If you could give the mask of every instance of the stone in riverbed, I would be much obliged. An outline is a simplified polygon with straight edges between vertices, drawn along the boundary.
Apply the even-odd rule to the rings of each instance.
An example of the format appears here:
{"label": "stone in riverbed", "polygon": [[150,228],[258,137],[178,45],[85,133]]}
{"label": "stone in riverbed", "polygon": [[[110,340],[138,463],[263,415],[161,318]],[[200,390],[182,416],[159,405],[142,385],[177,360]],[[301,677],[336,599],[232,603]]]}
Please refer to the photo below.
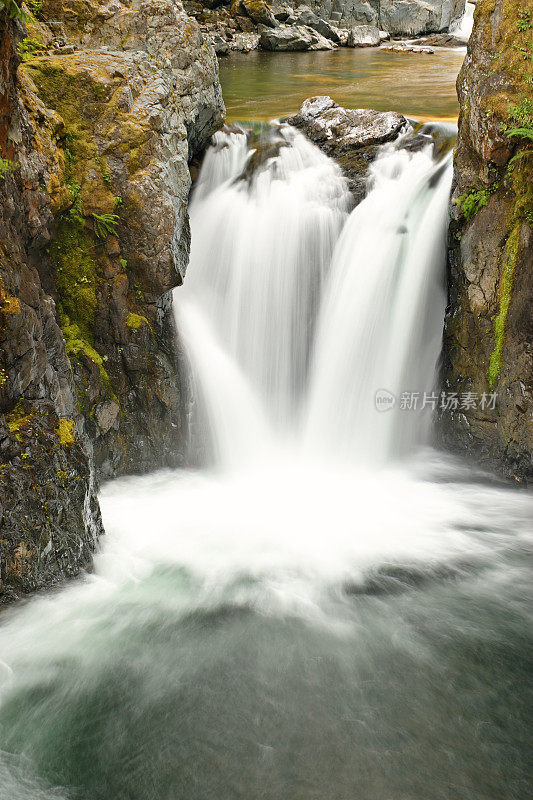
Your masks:
{"label": "stone in riverbed", "polygon": [[262,0],[233,0],[231,7],[231,13],[233,17],[238,16],[247,16],[251,20],[258,25],[264,25],[268,27],[275,28],[279,24],[274,15],[270,7]]}
{"label": "stone in riverbed", "polygon": [[380,32],[377,27],[370,25],[362,25],[351,28],[349,32],[346,46],[355,48],[356,47],[360,47],[379,46],[381,40],[380,36]]}
{"label": "stone in riverbed", "polygon": [[296,24],[305,26],[313,29],[326,38],[338,44],[340,43],[340,38],[339,31],[330,24],[330,23],[316,15],[308,6],[300,6],[297,11],[297,15]]}
{"label": "stone in riverbed", "polygon": [[352,192],[357,203],[366,195],[366,176],[370,163],[375,159],[380,145],[396,138],[408,125],[406,118],[395,112],[380,112],[368,109],[344,109],[327,96],[317,96],[304,101],[298,113],[287,121],[301,130],[314,143],[328,155],[336,160],[349,180]]}
{"label": "stone in riverbed", "polygon": [[451,23],[461,18],[464,11],[465,4],[464,0],[380,0],[380,24],[382,28],[394,35],[413,35],[443,31],[449,28]]}
{"label": "stone in riverbed", "polygon": [[328,96],[318,96],[305,100],[298,113],[289,120],[290,124],[302,129],[313,142],[321,145],[326,144],[337,150],[340,148],[365,146],[383,143],[394,139],[407,124],[406,118],[397,112],[381,112],[370,109],[346,109],[340,106]]}
{"label": "stone in riverbed", "polygon": [[326,50],[335,48],[333,44],[319,33],[313,29],[303,26],[281,26],[275,29],[261,27],[259,43],[260,47],[265,50],[283,52],[296,51]]}

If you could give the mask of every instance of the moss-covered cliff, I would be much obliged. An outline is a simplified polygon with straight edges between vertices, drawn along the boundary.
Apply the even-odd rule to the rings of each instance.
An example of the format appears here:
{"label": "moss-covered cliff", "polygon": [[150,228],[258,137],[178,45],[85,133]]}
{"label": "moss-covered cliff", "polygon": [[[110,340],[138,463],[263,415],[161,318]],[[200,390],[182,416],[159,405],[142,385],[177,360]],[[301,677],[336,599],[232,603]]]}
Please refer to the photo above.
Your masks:
{"label": "moss-covered cliff", "polygon": [[171,290],[182,281],[188,259],[189,241],[187,206],[190,178],[187,163],[222,123],[224,113],[214,52],[177,0],[103,4],[92,0],[42,1],[26,10],[25,24],[9,17],[6,7],[0,10],[0,470],[0,542],[1,578],[0,597],[7,599],[85,567],[101,527],[92,474],[103,477],[179,463],[184,446],[183,409]]}
{"label": "moss-covered cliff", "polygon": [[449,305],[445,321],[443,379],[445,391],[473,392],[480,401],[483,394],[496,393],[495,409],[480,402],[468,409],[460,408],[443,415],[441,429],[444,442],[478,461],[520,481],[530,480],[533,474],[533,156],[533,13],[522,0],[480,0],[476,7],[474,28],[457,85],[460,104],[459,133],[455,157],[455,173],[449,255]]}

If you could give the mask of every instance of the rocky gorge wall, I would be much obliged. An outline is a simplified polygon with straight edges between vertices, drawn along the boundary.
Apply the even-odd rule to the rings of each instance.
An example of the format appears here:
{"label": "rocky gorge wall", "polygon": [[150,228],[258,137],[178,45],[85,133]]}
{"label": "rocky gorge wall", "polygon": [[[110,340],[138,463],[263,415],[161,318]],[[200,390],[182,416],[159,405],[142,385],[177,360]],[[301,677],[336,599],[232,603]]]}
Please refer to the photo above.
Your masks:
{"label": "rocky gorge wall", "polygon": [[177,0],[97,3],[91,0],[44,1],[34,4],[26,25],[8,16],[5,2],[0,9],[0,519],[1,603],[86,567],[101,527],[94,480],[179,463],[184,454],[184,397],[180,384],[171,290],[183,280],[189,249],[187,203],[190,184],[189,162],[225,119],[215,54]]}
{"label": "rocky gorge wall", "polygon": [[[446,446],[464,453],[474,461],[520,481],[531,481],[533,470],[533,38],[533,13],[519,0],[480,0],[476,7],[474,27],[465,61],[457,81],[460,106],[459,131],[454,164],[455,170],[449,256],[449,303],[445,321],[443,363],[443,389],[448,392],[472,392],[473,403],[468,407],[451,408],[441,413],[440,436]],[[494,410],[481,398],[496,393],[496,404]]]}

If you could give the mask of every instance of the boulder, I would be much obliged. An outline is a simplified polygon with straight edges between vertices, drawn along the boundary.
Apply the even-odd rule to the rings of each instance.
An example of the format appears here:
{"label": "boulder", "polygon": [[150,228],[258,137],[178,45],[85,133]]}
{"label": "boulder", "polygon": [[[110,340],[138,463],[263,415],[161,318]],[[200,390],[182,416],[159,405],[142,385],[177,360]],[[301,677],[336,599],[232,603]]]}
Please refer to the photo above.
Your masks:
{"label": "boulder", "polygon": [[325,20],[316,15],[308,6],[300,6],[297,11],[296,18],[296,24],[306,26],[312,28],[326,38],[338,44],[340,43],[340,39],[338,30]]}
{"label": "boulder", "polygon": [[281,52],[298,51],[321,50],[333,49],[334,45],[319,33],[311,28],[303,26],[280,26],[274,29],[263,27],[260,31],[259,46],[265,50]]}
{"label": "boulder", "polygon": [[379,46],[381,40],[379,28],[369,25],[361,25],[351,28],[348,35],[347,44],[348,47],[360,47]]}
{"label": "boulder", "polygon": [[423,33],[441,32],[448,29],[453,22],[461,18],[464,12],[465,0],[380,0],[380,27],[394,35],[417,35]]}
{"label": "boulder", "polygon": [[395,138],[407,124],[406,117],[396,112],[381,112],[370,109],[346,109],[340,106],[328,96],[318,96],[305,100],[298,113],[288,122],[303,130],[312,141],[318,144],[326,144],[334,149],[382,144]]}
{"label": "boulder", "polygon": [[366,177],[369,165],[375,158],[381,144],[394,140],[408,125],[406,118],[396,112],[380,112],[368,109],[345,109],[326,96],[317,96],[305,101],[297,114],[287,121],[298,128],[325,153],[337,161],[350,181],[351,189],[357,203],[365,196],[367,186]]}
{"label": "boulder", "polygon": [[231,7],[231,13],[233,17],[242,16],[247,16],[252,22],[274,28],[279,24],[274,15],[271,8],[262,0],[233,0]]}

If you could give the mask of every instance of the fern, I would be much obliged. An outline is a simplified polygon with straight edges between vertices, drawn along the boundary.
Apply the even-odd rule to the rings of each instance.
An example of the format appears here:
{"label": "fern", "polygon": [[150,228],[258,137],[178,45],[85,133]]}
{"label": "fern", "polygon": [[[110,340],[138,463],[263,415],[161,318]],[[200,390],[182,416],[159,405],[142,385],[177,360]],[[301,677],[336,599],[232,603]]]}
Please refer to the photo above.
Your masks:
{"label": "fern", "polygon": [[29,20],[28,14],[19,6],[15,0],[0,0],[0,12],[6,10],[8,14],[11,19],[16,19],[24,22]]}
{"label": "fern", "polygon": [[118,214],[98,214],[94,213],[92,214],[94,225],[94,230],[97,237],[102,239],[107,237],[109,235],[115,235],[119,219]]}

